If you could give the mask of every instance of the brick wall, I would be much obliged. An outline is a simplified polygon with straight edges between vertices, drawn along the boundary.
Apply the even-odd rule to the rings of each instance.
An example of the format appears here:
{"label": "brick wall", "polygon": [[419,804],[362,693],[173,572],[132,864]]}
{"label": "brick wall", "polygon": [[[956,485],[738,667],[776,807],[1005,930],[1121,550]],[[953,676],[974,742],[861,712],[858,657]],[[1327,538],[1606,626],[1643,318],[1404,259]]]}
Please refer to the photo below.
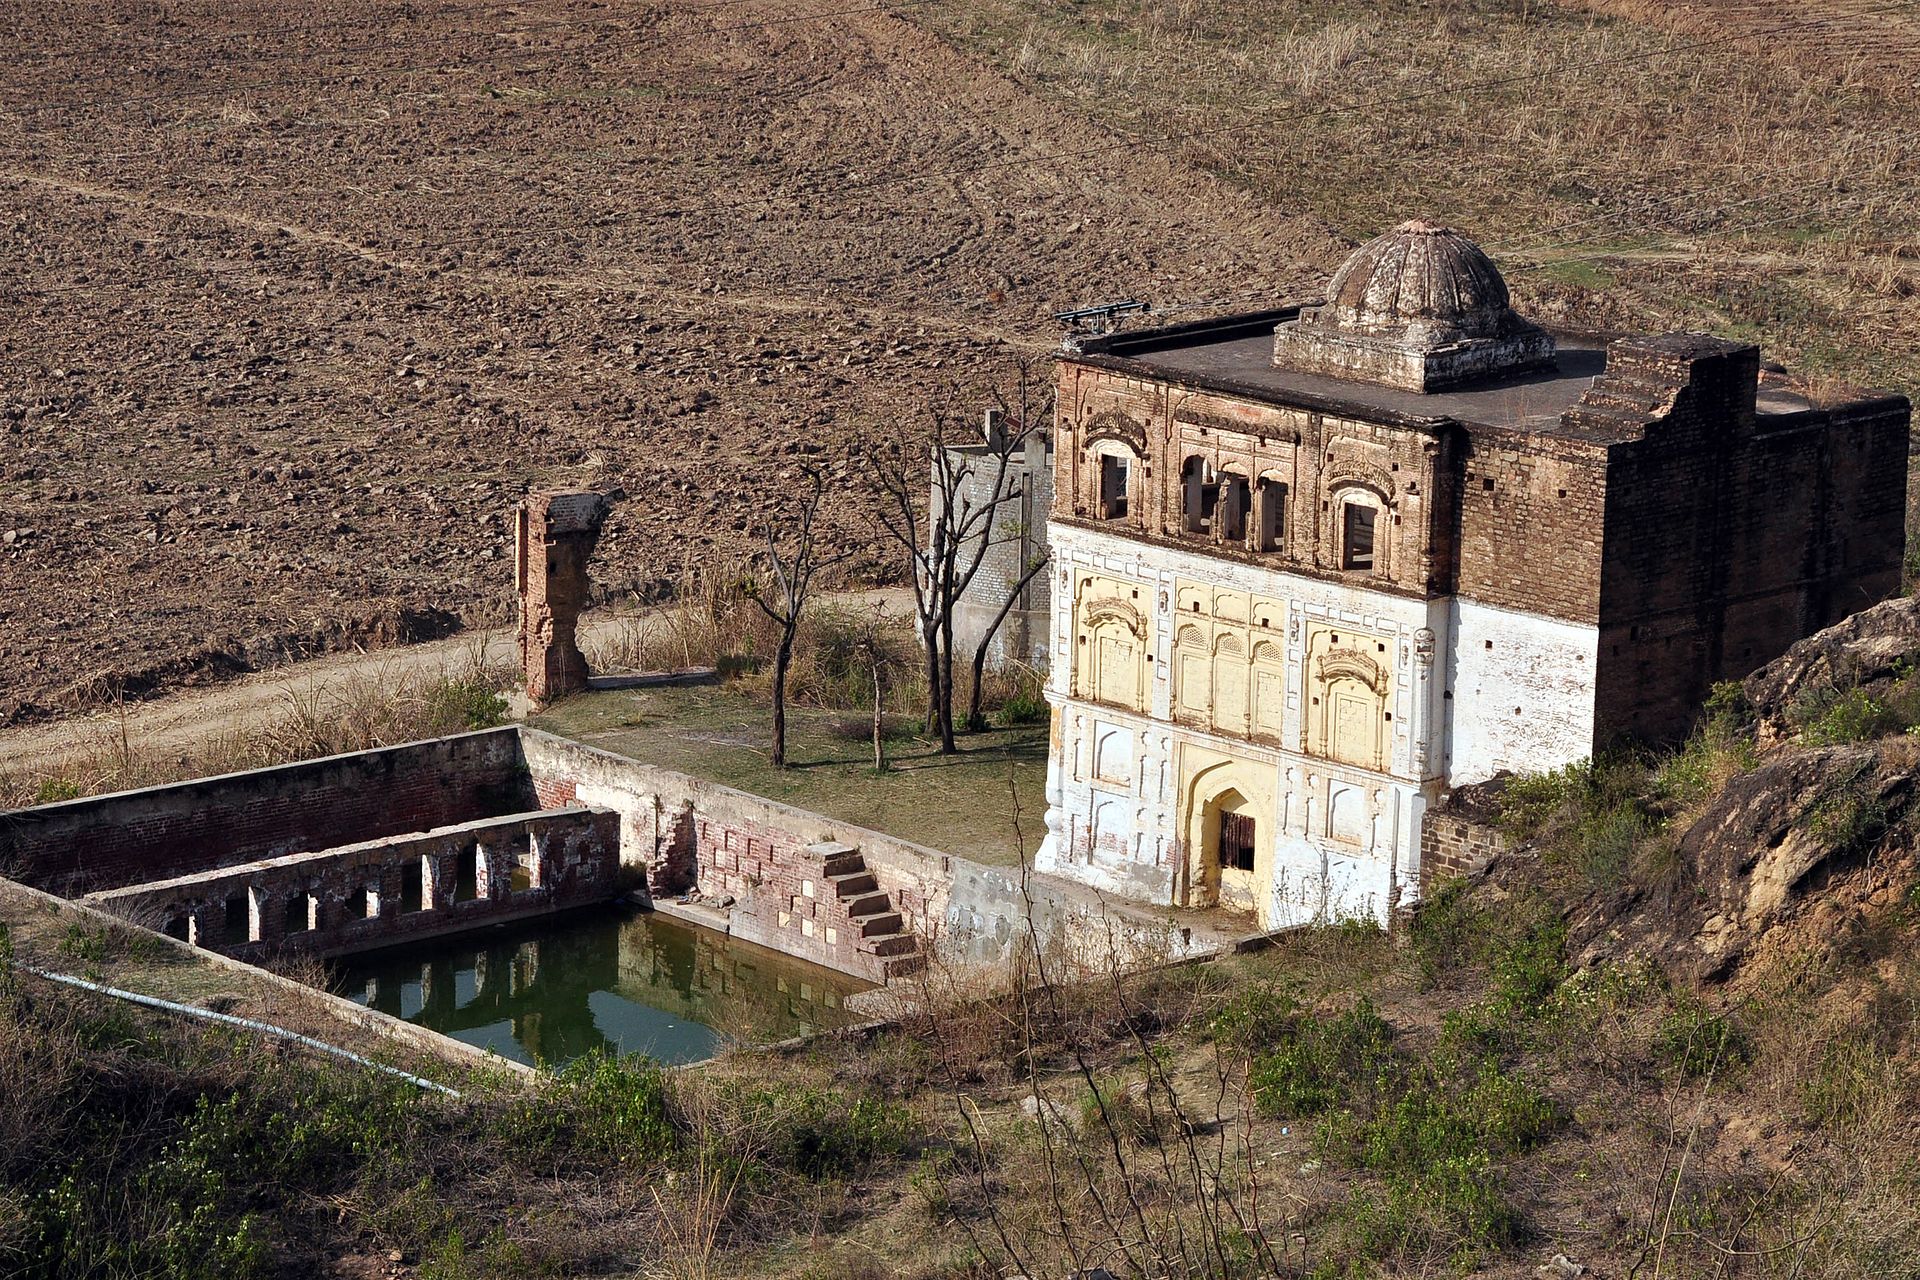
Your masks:
{"label": "brick wall", "polygon": [[66,896],[190,873],[287,853],[314,850],[538,808],[521,759],[517,730],[508,728],[18,811],[0,816],[0,872]]}
{"label": "brick wall", "polygon": [[1597,736],[1669,741],[1685,735],[1713,682],[1743,677],[1798,640],[1897,590],[1905,538],[1904,513],[1910,410],[1904,399],[1883,397],[1837,408],[1755,415],[1758,350],[1708,339],[1666,338],[1615,342],[1604,383],[1666,391],[1666,399],[1637,436],[1611,446],[1601,602]]}
{"label": "brick wall", "polygon": [[[622,861],[657,875],[662,858],[690,857],[701,891],[735,897],[741,937],[848,972],[872,973],[872,960],[847,958],[837,907],[826,904],[815,881],[817,909],[795,913],[791,903],[824,855],[813,846],[838,843],[854,850],[901,923],[928,951],[964,965],[1002,966],[1036,931],[1049,947],[1092,958],[1096,972],[1110,945],[1158,956],[1178,956],[1208,944],[1151,907],[1123,902],[1053,877],[1035,876],[1024,882],[1014,870],[975,863],[837,819],[625,758],[536,730],[521,731],[528,770],[537,781],[569,780],[586,802],[615,809],[622,815],[622,832],[640,835],[622,848]],[[831,920],[839,951],[829,950],[824,931]],[[800,921],[815,920],[811,935]]]}
{"label": "brick wall", "polygon": [[1557,439],[1543,433],[1474,430],[1452,485],[1459,494],[1457,591],[1463,596],[1498,607],[1578,622],[1593,622],[1598,616],[1601,592],[1600,550],[1604,534],[1607,456],[1604,447]]}
{"label": "brick wall", "polygon": [[1477,874],[1509,846],[1497,823],[1504,780],[1498,779],[1453,789],[1427,811],[1422,821],[1420,859],[1421,897],[1427,897],[1448,880]]}

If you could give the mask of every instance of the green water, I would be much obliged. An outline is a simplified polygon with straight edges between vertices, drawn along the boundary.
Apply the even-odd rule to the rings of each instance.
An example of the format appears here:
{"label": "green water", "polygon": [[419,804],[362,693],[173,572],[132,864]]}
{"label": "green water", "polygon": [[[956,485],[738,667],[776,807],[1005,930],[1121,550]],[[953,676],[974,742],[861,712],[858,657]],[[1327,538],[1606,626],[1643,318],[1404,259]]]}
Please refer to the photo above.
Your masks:
{"label": "green water", "polygon": [[688,1063],[711,1057],[724,1042],[764,1042],[831,1028],[858,1019],[843,1008],[844,997],[871,984],[662,916],[609,907],[335,961],[332,988],[337,994],[519,1062],[556,1066],[598,1049],[646,1053],[666,1063]]}

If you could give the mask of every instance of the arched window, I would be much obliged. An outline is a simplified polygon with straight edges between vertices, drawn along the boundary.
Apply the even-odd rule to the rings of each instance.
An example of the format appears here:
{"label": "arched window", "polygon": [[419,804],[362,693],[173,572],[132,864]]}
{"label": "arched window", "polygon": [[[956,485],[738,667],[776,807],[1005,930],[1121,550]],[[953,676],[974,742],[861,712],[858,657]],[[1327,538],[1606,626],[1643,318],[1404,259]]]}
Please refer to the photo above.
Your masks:
{"label": "arched window", "polygon": [[1338,507],[1339,518],[1337,531],[1340,549],[1340,565],[1343,570],[1378,573],[1385,571],[1382,509],[1377,498],[1364,491],[1351,491],[1341,498]]}
{"label": "arched window", "polygon": [[1186,459],[1182,471],[1182,527],[1185,532],[1197,534],[1210,533],[1219,495],[1219,483],[1211,465],[1205,458],[1195,455]]}

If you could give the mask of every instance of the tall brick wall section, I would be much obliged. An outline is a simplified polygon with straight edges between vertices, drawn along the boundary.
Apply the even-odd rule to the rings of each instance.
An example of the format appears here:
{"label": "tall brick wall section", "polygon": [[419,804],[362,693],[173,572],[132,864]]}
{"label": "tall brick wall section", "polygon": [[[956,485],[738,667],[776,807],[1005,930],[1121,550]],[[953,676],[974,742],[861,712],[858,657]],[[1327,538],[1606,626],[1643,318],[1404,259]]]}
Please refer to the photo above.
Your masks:
{"label": "tall brick wall section", "polygon": [[508,728],[0,814],[0,872],[66,896],[203,871],[237,862],[337,846],[538,808],[522,759],[517,729]]}
{"label": "tall brick wall section", "polygon": [[1645,424],[1643,435],[1611,446],[1601,600],[1597,737],[1669,741],[1685,735],[1714,681],[1744,677],[1798,639],[1884,598],[1898,588],[1905,540],[1904,516],[1910,409],[1904,398],[1882,397],[1837,409],[1754,415],[1758,352],[1752,347],[1676,335],[1614,343],[1603,383],[1669,390],[1671,408]]}
{"label": "tall brick wall section", "polygon": [[1600,551],[1604,536],[1607,455],[1603,445],[1557,439],[1542,433],[1475,429],[1452,483],[1459,495],[1457,591],[1461,595],[1503,608],[1589,624],[1598,618],[1601,589]]}
{"label": "tall brick wall section", "polygon": [[[1053,501],[1053,468],[1045,437],[1036,437],[1031,447],[1010,460],[1000,491],[1017,490],[1018,498],[1003,500],[978,573],[955,610],[956,643],[962,653],[970,656],[1034,558],[1047,552],[1046,520]],[[1051,576],[1044,571],[1035,575],[996,632],[988,649],[990,667],[1022,662],[1046,665]],[[997,464],[981,445],[951,450],[967,462],[959,495],[976,510],[993,501]],[[979,544],[976,538],[963,553],[963,565]]]}

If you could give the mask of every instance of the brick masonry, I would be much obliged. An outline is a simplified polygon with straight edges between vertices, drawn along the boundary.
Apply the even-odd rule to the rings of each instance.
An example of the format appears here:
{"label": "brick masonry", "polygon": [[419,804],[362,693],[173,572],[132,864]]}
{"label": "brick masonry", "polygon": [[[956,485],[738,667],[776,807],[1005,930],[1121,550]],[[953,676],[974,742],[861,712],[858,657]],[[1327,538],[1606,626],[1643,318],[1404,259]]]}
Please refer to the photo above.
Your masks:
{"label": "brick masonry", "polygon": [[508,728],[46,806],[0,815],[0,873],[66,896],[204,871],[239,862],[323,849],[540,808],[523,765],[516,730]]}
{"label": "brick masonry", "polygon": [[[955,609],[956,646],[962,655],[969,658],[1034,559],[1048,554],[1046,521],[1054,501],[1052,452],[1049,433],[1037,431],[1010,460],[1000,486],[1001,515],[991,533],[978,573]],[[987,651],[990,668],[1024,662],[1044,668],[1046,663],[1051,576],[1043,570],[1031,579],[995,633]],[[977,510],[994,501],[998,463],[982,444],[950,448],[949,454],[964,470],[959,489],[960,497]],[[978,544],[978,538],[962,552],[969,558]]]}
{"label": "brick masonry", "polygon": [[611,505],[604,495],[587,489],[533,493],[517,508],[515,518],[516,582],[519,599],[519,643],[527,695],[537,706],[587,688],[587,666],[576,639],[578,617],[590,599],[588,565]]}

